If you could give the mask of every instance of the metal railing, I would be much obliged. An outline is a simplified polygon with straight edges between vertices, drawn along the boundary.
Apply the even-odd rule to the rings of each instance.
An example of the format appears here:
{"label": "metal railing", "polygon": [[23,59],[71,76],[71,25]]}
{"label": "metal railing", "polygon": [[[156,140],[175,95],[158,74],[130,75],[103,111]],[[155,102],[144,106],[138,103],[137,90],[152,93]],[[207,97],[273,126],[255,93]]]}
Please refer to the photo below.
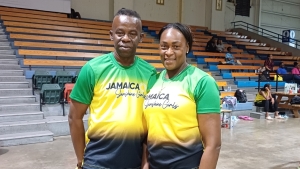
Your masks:
{"label": "metal railing", "polygon": [[[254,32],[262,36],[266,37],[270,39],[275,40],[282,43],[282,39],[284,38],[288,38],[288,37],[282,35],[268,30],[254,25],[248,23],[243,21],[238,21],[234,22],[230,22],[232,23],[234,28],[242,28],[247,30],[248,31]],[[300,47],[300,40],[295,39],[291,38],[289,38],[291,40],[290,44],[291,43],[295,45],[295,48],[299,49]]]}

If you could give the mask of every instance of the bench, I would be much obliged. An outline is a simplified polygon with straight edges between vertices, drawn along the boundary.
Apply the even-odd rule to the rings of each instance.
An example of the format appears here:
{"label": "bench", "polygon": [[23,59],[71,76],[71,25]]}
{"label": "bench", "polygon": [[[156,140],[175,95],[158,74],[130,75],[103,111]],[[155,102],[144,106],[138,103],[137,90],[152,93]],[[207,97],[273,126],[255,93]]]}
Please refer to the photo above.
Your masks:
{"label": "bench", "polygon": [[25,13],[30,14],[41,15],[50,16],[59,17],[66,18],[67,16],[67,15],[62,13],[48,12],[34,10],[30,9],[31,10],[27,9],[23,9],[17,8],[8,7],[0,6],[0,11],[14,12],[19,13]]}
{"label": "bench", "polygon": [[[37,50],[19,49],[18,52],[19,55],[24,56],[25,59],[27,55],[28,56],[39,56],[44,57],[42,56],[49,57],[56,57],[57,60],[58,58],[59,57],[69,57],[87,59],[98,57],[99,56],[104,54],[102,53],[95,53],[77,52],[73,52],[59,51]],[[145,60],[154,61],[159,61],[161,60],[160,56],[138,55],[141,58]]]}
{"label": "bench", "polygon": [[238,35],[238,32],[231,32],[225,31],[227,32],[221,31],[213,30],[209,30],[207,31],[213,34],[223,34],[234,35]]}
{"label": "bench", "polygon": [[250,37],[243,35],[233,35],[223,34],[217,33],[216,35],[218,36],[228,38],[226,37],[230,38],[234,38],[247,39],[247,38],[250,39]]}
{"label": "bench", "polygon": [[194,38],[194,40],[193,38],[194,42],[202,42],[206,43],[211,39],[200,39]]}
{"label": "bench", "polygon": [[224,91],[224,87],[228,87],[226,86],[228,85],[226,81],[218,81],[216,82],[219,88],[220,86],[222,89],[222,91]]}
{"label": "bench", "polygon": [[89,33],[99,34],[108,35],[111,28],[110,27],[104,28],[107,26],[101,27],[103,26],[97,26],[100,28],[96,29],[91,29],[74,27],[60,26],[53,25],[49,25],[30,23],[14,22],[10,21],[4,21],[3,24],[4,26],[15,27],[30,28],[34,28],[48,30],[56,30],[72,32]]}
{"label": "bench", "polygon": [[238,65],[217,65],[217,67],[220,71],[221,74],[222,72],[222,70],[231,70],[229,71],[234,70],[248,70],[248,71],[252,70],[256,70],[260,68],[260,66],[254,66]]}
{"label": "bench", "polygon": [[235,42],[236,45],[253,46],[258,46],[269,47],[270,45],[265,43],[261,43],[249,42]]}
{"label": "bench", "polygon": [[[109,40],[103,40],[85,39],[77,38],[59,37],[47,36],[37,35],[19,34],[15,33],[11,33],[9,36],[9,38],[16,40],[20,40],[18,39],[25,40],[44,41],[54,42],[71,43],[90,44],[104,45],[113,46],[113,41]],[[158,49],[158,44],[152,43],[139,43],[139,46],[137,47],[146,48],[153,48]]]}
{"label": "bench", "polygon": [[231,41],[244,42],[260,42],[258,40],[254,39],[248,39],[234,38],[226,38],[227,41]]}
{"label": "bench", "polygon": [[[205,47],[195,46],[194,47],[193,45],[192,50],[197,51],[205,51]],[[242,49],[238,49],[234,48],[230,51],[236,53],[241,53],[244,51]],[[226,47],[224,50],[225,51],[227,51]]]}
{"label": "bench", "polygon": [[[6,30],[7,32],[22,33],[35,34],[50,35],[62,37],[77,37],[82,38],[97,39],[101,39],[110,40],[109,34],[105,35],[92,34],[84,33],[67,32],[63,31],[54,31],[39,29],[18,28],[11,27],[7,27]],[[153,43],[154,41],[154,39],[150,38],[143,38],[143,42]]]}
{"label": "bench", "polygon": [[[82,67],[88,61],[84,61],[64,60],[57,60],[39,59],[23,59],[23,64],[30,67],[29,68],[31,71],[31,66],[62,66],[64,70],[65,68],[65,66],[74,67]],[[164,68],[163,64],[159,63],[149,63],[157,69],[164,69]],[[192,64],[193,66],[197,66],[198,65]]]}
{"label": "bench", "polygon": [[[236,77],[245,77],[249,78],[249,82],[251,79],[251,77],[258,77],[259,73],[245,72],[232,72],[231,75],[234,79],[234,81],[236,81]],[[270,77],[274,77],[276,74],[277,73],[270,73]]]}
{"label": "bench", "polygon": [[255,50],[259,50],[272,51],[281,51],[281,49],[280,48],[272,47],[266,47],[252,46],[246,46],[245,49]]}
{"label": "bench", "polygon": [[273,58],[272,56],[273,60],[289,60],[296,61],[300,60],[300,56],[273,56]]}
{"label": "bench", "polygon": [[277,55],[286,56],[290,56],[293,54],[291,52],[287,52],[273,51],[263,51],[257,50],[256,52],[257,54],[270,55]]}
{"label": "bench", "polygon": [[[103,46],[96,46],[84,45],[68,44],[50,43],[31,42],[18,41],[14,41],[14,46],[23,47],[42,48],[61,49],[79,50],[94,51],[100,52],[101,51],[106,52],[110,52],[114,50],[114,47],[110,46],[111,47]],[[159,50],[157,49],[142,49],[138,48],[136,51],[137,53],[152,54],[159,54]]]}
{"label": "bench", "polygon": [[224,91],[226,92],[221,92],[220,99],[224,98],[226,96],[234,96],[235,92],[236,91]]}
{"label": "bench", "polygon": [[[250,64],[258,64],[262,65],[264,64],[264,60],[238,60],[243,64],[247,64],[245,63]],[[204,60],[207,64],[208,66],[208,63],[215,63],[224,62],[224,59],[216,58],[204,58]]]}
{"label": "bench", "polygon": [[[59,66],[66,67],[64,66],[75,67],[81,67],[88,61],[70,60],[57,60],[39,59],[23,59],[23,64],[30,67],[29,68],[31,71],[31,66]],[[160,63],[149,63],[153,66],[158,69],[162,69],[165,67]]]}
{"label": "bench", "polygon": [[[225,53],[209,52],[193,52],[193,55],[197,57],[220,57],[224,58],[223,57],[225,58]],[[254,59],[255,57],[254,55],[248,54],[234,54],[232,55],[236,58],[241,58]]]}
{"label": "bench", "polygon": [[[202,42],[194,42],[193,44],[193,48],[195,46],[196,47],[200,46],[201,47],[206,47],[207,43],[202,43],[204,42],[200,43]],[[227,48],[228,47],[232,47],[232,45],[230,44],[223,44],[226,50]]]}

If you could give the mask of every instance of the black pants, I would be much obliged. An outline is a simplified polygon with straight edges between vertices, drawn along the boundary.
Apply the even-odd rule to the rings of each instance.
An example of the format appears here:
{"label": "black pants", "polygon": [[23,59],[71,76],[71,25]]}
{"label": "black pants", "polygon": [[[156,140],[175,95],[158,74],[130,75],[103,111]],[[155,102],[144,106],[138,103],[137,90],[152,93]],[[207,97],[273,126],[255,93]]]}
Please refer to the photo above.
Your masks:
{"label": "black pants", "polygon": [[260,102],[255,102],[255,106],[260,107],[264,107],[264,111],[267,112],[276,112],[278,109],[278,102],[277,104],[276,100],[274,100],[274,104],[272,104],[271,99],[269,100],[264,100]]}

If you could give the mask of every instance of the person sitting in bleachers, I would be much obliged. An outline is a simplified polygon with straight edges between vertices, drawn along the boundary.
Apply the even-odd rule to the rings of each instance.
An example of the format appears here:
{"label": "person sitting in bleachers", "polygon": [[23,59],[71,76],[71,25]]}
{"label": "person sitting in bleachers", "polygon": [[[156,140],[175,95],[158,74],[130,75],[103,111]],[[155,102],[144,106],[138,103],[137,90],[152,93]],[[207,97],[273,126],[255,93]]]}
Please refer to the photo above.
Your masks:
{"label": "person sitting in bleachers", "polygon": [[263,88],[259,90],[258,94],[256,96],[254,104],[259,107],[264,107],[265,115],[266,120],[272,120],[273,118],[268,115],[269,111],[271,111],[275,112],[275,118],[280,119],[283,117],[279,116],[278,108],[278,104],[275,98],[272,96],[271,91],[271,85],[269,84],[265,84]]}
{"label": "person sitting in bleachers", "polygon": [[285,68],[285,66],[283,62],[280,62],[279,68],[277,70],[277,75],[279,77],[274,77],[275,82],[277,78],[278,78],[278,81],[287,81],[291,79],[290,76]]}
{"label": "person sitting in bleachers", "polygon": [[76,12],[72,7],[71,10],[70,18],[76,18],[81,19],[81,16],[79,12]]}
{"label": "person sitting in bleachers", "polygon": [[233,54],[232,56],[231,49],[233,48],[229,47],[227,48],[227,52],[225,56],[225,64],[232,65],[237,65],[235,64],[242,65],[240,61],[239,60],[235,60]]}
{"label": "person sitting in bleachers", "polygon": [[219,39],[217,40],[216,51],[222,53],[220,52],[224,52],[224,47],[223,43],[221,39]]}
{"label": "person sitting in bleachers", "polygon": [[264,65],[266,69],[266,71],[273,72],[274,63],[272,59],[272,55],[268,55],[267,59],[265,60]]}
{"label": "person sitting in bleachers", "polygon": [[207,42],[206,49],[205,47],[206,52],[216,52],[217,39],[216,38],[212,38],[211,40]]}
{"label": "person sitting in bleachers", "polygon": [[300,80],[300,72],[299,67],[300,67],[298,63],[299,62],[294,62],[294,67],[291,72],[294,76],[292,77],[296,80]]}

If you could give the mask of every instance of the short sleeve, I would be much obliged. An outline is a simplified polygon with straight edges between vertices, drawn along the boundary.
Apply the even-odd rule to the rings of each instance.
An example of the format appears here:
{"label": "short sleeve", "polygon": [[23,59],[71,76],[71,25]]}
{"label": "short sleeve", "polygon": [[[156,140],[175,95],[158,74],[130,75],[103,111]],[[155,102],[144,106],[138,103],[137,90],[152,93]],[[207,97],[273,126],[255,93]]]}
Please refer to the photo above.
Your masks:
{"label": "short sleeve", "polygon": [[91,102],[93,97],[93,93],[95,84],[95,79],[94,72],[89,64],[90,63],[88,63],[84,65],[80,71],[79,75],[75,84],[70,95],[70,98],[78,102],[89,105]]}
{"label": "short sleeve", "polygon": [[161,73],[157,73],[155,69],[153,70],[147,85],[147,94],[154,85],[158,78],[160,74]]}
{"label": "short sleeve", "polygon": [[196,109],[198,114],[218,113],[220,113],[220,102],[219,89],[215,80],[210,76],[203,76],[205,77],[201,78],[196,87],[194,91],[194,96],[196,104]]}

